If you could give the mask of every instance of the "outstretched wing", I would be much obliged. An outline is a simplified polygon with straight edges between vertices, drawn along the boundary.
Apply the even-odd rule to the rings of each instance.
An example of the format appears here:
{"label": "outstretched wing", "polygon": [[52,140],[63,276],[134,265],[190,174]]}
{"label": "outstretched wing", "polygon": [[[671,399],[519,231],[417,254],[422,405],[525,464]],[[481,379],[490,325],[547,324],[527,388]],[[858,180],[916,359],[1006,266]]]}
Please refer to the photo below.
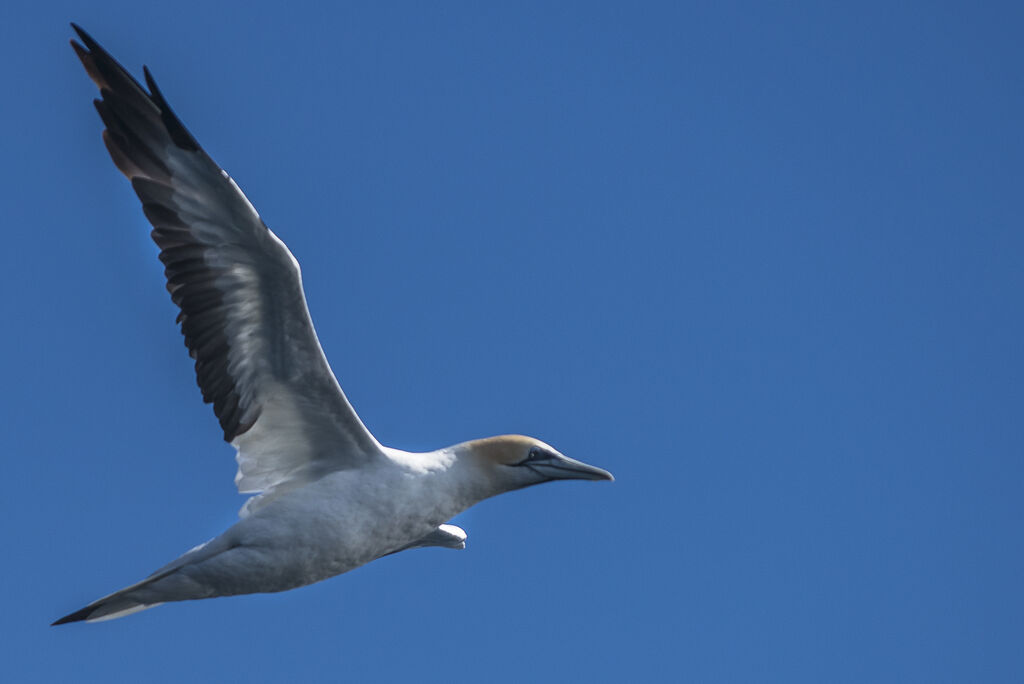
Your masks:
{"label": "outstretched wing", "polygon": [[147,93],[116,61],[83,30],[72,24],[85,46],[72,40],[72,46],[103,96],[94,103],[106,127],[102,137],[116,166],[129,178],[154,229],[150,234],[159,247],[172,300],[181,309],[178,318],[205,402],[212,403],[226,439],[239,449],[236,483],[241,493],[257,492],[307,482],[335,470],[359,466],[381,454],[379,444],[359,420],[330,369],[314,331],[303,292],[299,266],[287,247],[269,230],[236,184],[201,148],[167,104],[146,68]]}

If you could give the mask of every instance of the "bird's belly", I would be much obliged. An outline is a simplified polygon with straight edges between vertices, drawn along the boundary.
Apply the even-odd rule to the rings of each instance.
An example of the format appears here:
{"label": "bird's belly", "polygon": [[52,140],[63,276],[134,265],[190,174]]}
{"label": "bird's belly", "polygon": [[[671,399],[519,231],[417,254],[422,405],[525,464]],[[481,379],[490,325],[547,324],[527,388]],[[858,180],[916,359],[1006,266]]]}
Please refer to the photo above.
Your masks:
{"label": "bird's belly", "polygon": [[348,571],[420,539],[456,513],[406,478],[363,478],[345,473],[338,473],[282,495],[227,531],[224,537],[229,547],[215,559],[233,582],[218,590],[226,593],[276,592],[310,584]]}

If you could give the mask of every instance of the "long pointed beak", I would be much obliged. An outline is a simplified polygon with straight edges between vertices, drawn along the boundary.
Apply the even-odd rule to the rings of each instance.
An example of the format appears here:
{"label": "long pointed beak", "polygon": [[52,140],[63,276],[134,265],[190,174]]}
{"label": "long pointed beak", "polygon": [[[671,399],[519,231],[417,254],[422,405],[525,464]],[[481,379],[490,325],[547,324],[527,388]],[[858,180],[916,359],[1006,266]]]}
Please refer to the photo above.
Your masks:
{"label": "long pointed beak", "polygon": [[540,474],[552,479],[568,479],[603,480],[614,481],[614,476],[606,470],[560,455],[556,457],[541,461],[529,462],[529,467]]}

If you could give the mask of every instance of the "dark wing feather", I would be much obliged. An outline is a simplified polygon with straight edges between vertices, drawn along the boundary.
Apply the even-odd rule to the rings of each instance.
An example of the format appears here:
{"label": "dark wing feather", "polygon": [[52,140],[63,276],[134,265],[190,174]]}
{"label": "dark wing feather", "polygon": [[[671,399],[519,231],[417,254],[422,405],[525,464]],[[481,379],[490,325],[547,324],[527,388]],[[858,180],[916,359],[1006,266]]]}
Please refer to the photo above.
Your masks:
{"label": "dark wing feather", "polygon": [[226,440],[239,447],[238,487],[243,492],[264,491],[287,482],[307,481],[330,471],[361,464],[381,450],[350,406],[327,363],[309,317],[297,262],[283,243],[266,226],[230,177],[206,154],[170,108],[147,69],[145,75],[148,92],[81,28],[72,25],[86,47],[72,40],[72,45],[102,96],[94,103],[106,127],[102,137],[115,164],[129,179],[153,228],[151,236],[159,247],[171,298],[180,309],[178,318],[205,402],[212,403]]}

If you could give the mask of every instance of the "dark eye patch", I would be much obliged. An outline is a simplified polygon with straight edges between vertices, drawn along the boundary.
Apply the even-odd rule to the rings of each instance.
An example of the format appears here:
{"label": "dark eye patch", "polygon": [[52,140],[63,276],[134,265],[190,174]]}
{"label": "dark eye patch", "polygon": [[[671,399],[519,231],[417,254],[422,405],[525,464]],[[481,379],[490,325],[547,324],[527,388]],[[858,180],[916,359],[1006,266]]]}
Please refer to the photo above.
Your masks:
{"label": "dark eye patch", "polygon": [[544,450],[538,447],[535,447],[531,449],[526,458],[517,463],[511,465],[520,466],[533,461],[547,460],[548,456]]}

